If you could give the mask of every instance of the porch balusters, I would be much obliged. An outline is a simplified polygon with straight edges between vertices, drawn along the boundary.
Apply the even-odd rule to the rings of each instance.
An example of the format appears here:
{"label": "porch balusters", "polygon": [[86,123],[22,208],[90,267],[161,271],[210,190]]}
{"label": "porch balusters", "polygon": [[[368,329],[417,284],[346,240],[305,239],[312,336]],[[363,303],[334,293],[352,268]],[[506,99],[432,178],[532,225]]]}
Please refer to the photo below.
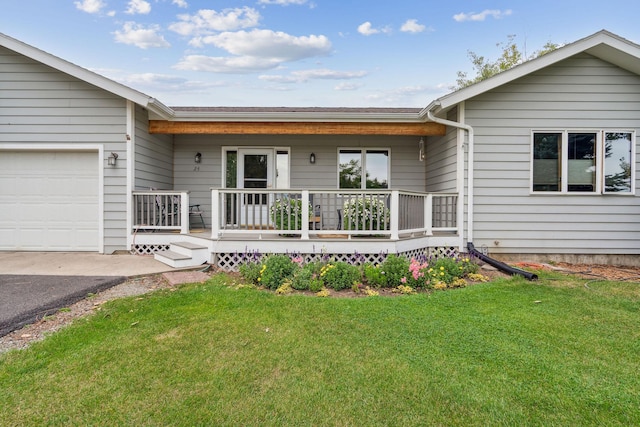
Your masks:
{"label": "porch balusters", "polygon": [[[341,234],[349,238],[365,235],[387,236],[390,240],[423,235],[429,236],[442,232],[458,232],[457,215],[457,193],[424,193],[396,190],[289,190],[264,190],[257,194],[256,190],[228,189],[212,189],[213,238],[217,238],[222,234],[245,233],[268,234],[287,234],[299,236],[301,240],[308,240],[313,235]],[[320,215],[317,224],[312,228],[308,219],[316,217],[316,205]],[[290,203],[281,203],[285,200],[296,200],[296,208]],[[346,211],[344,207],[351,204],[359,207]],[[365,205],[377,207],[365,209]],[[274,221],[276,213],[280,219]]]}
{"label": "porch balusters", "polygon": [[189,191],[180,192],[174,191],[137,191],[133,193],[133,226],[135,230],[145,229],[156,230],[179,230],[181,234],[187,234],[189,231]]}

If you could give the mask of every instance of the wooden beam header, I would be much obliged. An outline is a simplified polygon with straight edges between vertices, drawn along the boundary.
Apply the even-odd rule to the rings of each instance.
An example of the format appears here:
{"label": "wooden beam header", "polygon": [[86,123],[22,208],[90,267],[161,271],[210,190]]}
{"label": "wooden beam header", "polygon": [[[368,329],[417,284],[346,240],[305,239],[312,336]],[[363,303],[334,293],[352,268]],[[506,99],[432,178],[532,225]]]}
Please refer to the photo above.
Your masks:
{"label": "wooden beam header", "polygon": [[382,123],[360,122],[211,122],[150,120],[149,125],[151,134],[196,134],[273,135],[384,135],[411,136],[440,136],[445,135],[445,125],[431,122],[421,123]]}

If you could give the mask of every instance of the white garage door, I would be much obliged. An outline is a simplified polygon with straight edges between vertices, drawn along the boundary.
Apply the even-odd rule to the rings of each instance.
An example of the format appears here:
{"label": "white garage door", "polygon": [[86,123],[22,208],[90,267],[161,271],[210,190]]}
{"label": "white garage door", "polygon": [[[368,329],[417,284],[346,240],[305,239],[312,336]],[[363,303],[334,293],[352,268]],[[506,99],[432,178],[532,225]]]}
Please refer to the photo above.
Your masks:
{"label": "white garage door", "polygon": [[39,151],[0,151],[0,250],[43,251],[98,251],[98,193],[99,181],[97,152]]}

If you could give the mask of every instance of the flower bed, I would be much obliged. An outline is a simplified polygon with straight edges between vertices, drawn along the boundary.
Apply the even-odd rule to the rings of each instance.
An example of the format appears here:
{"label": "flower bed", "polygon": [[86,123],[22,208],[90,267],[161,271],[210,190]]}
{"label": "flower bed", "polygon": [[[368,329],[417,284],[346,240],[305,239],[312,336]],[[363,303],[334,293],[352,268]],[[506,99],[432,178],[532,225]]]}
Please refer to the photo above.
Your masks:
{"label": "flower bed", "polygon": [[478,273],[478,266],[468,258],[451,257],[417,258],[408,259],[402,256],[390,255],[380,264],[366,263],[349,263],[342,261],[335,261],[330,258],[320,261],[304,263],[302,257],[290,255],[270,255],[261,260],[250,260],[242,264],[239,271],[243,278],[255,285],[274,290],[278,293],[287,293],[295,291],[311,291],[320,296],[329,296],[329,290],[338,291],[350,289],[354,292],[365,295],[379,295],[378,288],[409,295],[419,290],[440,290],[467,286],[467,280],[477,282],[486,281],[486,278]]}

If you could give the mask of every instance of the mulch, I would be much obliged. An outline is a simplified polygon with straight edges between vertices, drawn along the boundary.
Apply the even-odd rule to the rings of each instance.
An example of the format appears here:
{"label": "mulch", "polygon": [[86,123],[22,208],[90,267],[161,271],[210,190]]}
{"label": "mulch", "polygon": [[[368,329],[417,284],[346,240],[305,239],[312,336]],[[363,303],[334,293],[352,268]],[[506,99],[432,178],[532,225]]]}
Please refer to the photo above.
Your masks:
{"label": "mulch", "polygon": [[571,264],[562,262],[551,265],[550,264],[523,262],[512,264],[518,268],[538,270],[552,270],[575,275],[582,278],[591,279],[601,279],[613,281],[623,281],[640,282],[640,267],[626,266],[618,266],[591,264]]}

